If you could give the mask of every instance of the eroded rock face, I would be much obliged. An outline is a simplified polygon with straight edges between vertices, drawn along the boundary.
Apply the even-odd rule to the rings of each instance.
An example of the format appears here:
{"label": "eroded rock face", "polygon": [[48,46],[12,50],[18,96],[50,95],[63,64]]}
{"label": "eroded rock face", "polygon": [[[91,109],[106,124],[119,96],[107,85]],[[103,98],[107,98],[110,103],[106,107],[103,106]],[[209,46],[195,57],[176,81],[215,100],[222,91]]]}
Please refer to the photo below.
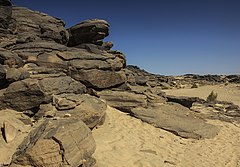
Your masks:
{"label": "eroded rock face", "polygon": [[3,29],[7,29],[9,25],[10,19],[11,21],[12,10],[12,6],[11,1],[7,0],[0,0],[0,32],[2,28]]}
{"label": "eroded rock face", "polygon": [[41,39],[48,40],[52,40],[58,43],[65,44],[68,42],[69,35],[68,34],[64,27],[65,23],[61,20],[40,12],[32,11],[28,9],[20,7],[15,7],[15,5],[12,9],[12,18],[16,21],[14,22],[9,26],[11,26],[12,32],[18,33],[22,37],[18,39],[23,41],[22,42],[26,41],[26,37],[34,39],[40,38]]}
{"label": "eroded rock face", "polygon": [[18,111],[23,111],[35,108],[40,106],[40,104],[45,103],[50,103],[52,100],[52,95],[56,94],[55,95],[63,93],[75,93],[82,94],[86,92],[86,87],[82,84],[74,80],[70,77],[66,76],[62,77],[50,78],[39,79],[41,80],[35,79],[27,79],[20,81],[15,82],[9,85],[4,94],[3,97],[4,100],[0,103],[6,103],[7,106]]}
{"label": "eroded rock face", "polygon": [[0,166],[5,166],[9,164],[10,164],[12,156],[16,151],[16,150],[21,143],[28,134],[31,129],[31,125],[30,127],[28,123],[31,123],[31,119],[28,117],[17,112],[13,110],[0,110],[0,128],[2,129],[0,132],[0,150],[1,154],[0,159]]}
{"label": "eroded rock face", "polygon": [[96,97],[85,94],[84,95],[76,94],[62,94],[53,97],[53,104],[56,108],[58,111],[56,114],[57,117],[61,117],[62,118],[67,116],[72,117],[76,117],[80,119],[91,129],[98,125],[103,123],[105,119],[105,114],[107,107],[106,103],[102,100]]}
{"label": "eroded rock face", "polygon": [[43,122],[40,126],[30,133],[28,137],[24,140],[13,157],[12,164],[11,166],[17,165],[26,166],[26,165],[33,166],[70,166],[91,165],[95,163],[95,160],[90,156],[94,153],[96,146],[90,130],[81,120],[75,119],[62,119],[58,120],[47,120]]}
{"label": "eroded rock face", "polygon": [[126,79],[125,74],[121,72],[107,71],[106,71],[94,69],[90,70],[86,70],[72,71],[70,75],[76,80],[80,81],[86,85],[87,87],[94,88],[99,90],[109,88],[116,87],[124,83],[125,83]]}
{"label": "eroded rock face", "polygon": [[106,100],[108,104],[109,105],[122,111],[126,112],[130,112],[131,110],[132,109],[136,107],[146,107],[147,105],[147,97],[144,95],[140,94],[136,94],[132,92],[120,91],[102,91],[97,94],[101,97],[101,98]]}
{"label": "eroded rock face", "polygon": [[95,20],[90,20],[84,21],[68,29],[70,36],[68,45],[70,46],[74,46],[78,45],[82,43],[90,43],[102,45],[102,39],[104,39],[107,35],[108,37],[109,25],[105,20],[101,20],[93,19]]}

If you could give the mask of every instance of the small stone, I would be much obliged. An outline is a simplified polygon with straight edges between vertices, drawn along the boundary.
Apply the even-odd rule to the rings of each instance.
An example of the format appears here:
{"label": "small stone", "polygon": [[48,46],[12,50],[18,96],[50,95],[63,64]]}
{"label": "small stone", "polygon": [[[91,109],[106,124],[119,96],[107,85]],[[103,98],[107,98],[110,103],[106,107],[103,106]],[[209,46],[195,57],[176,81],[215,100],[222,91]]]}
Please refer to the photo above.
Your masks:
{"label": "small stone", "polygon": [[71,114],[68,113],[63,116],[66,118],[71,117]]}
{"label": "small stone", "polygon": [[3,124],[4,135],[3,133],[4,137],[5,140],[7,144],[8,143],[9,143],[14,140],[17,134],[17,129],[7,121],[4,121]]}

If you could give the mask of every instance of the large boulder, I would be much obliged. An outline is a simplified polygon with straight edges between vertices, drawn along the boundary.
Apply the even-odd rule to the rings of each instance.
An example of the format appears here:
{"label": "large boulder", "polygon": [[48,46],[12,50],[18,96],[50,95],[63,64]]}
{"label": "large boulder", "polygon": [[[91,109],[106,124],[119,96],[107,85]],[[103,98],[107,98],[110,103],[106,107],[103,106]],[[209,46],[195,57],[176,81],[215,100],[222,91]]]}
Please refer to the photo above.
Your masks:
{"label": "large boulder", "polygon": [[62,76],[64,77],[49,78],[45,78],[40,80],[36,79],[31,79],[31,78],[15,82],[9,85],[6,89],[3,97],[3,101],[0,102],[3,103],[8,106],[7,107],[7,108],[11,108],[16,110],[19,111],[23,111],[32,109],[37,108],[43,103],[50,103],[52,100],[52,96],[64,93],[77,93],[81,94],[86,92],[86,87],[82,84],[72,79],[71,77],[67,76]]}
{"label": "large boulder", "polygon": [[142,94],[137,94],[132,92],[122,91],[114,91],[108,90],[104,91],[98,92],[99,97],[107,101],[108,105],[109,105],[122,111],[126,112],[130,112],[131,110],[132,109],[136,107],[146,107],[147,105],[147,96],[146,96]]}
{"label": "large boulder", "polygon": [[10,166],[72,166],[81,166],[90,167],[94,165],[95,161],[92,157],[92,155],[96,149],[96,145],[90,130],[81,120],[77,119],[62,119],[58,120],[46,120],[39,126],[33,131],[32,131],[19,147],[17,151],[13,156],[12,162]]}
{"label": "large boulder", "polygon": [[97,90],[105,89],[113,87],[116,87],[124,83],[125,83],[126,79],[125,74],[120,71],[121,72],[107,71],[100,70],[94,69],[90,69],[92,70],[83,70],[71,71],[70,76],[76,80],[80,81],[86,85],[87,87],[92,88],[99,89]]}
{"label": "large boulder", "polygon": [[69,37],[68,32],[64,29],[65,24],[62,20],[55,18],[43,13],[35,11],[30,10],[26,8],[13,6],[12,11],[12,17],[14,21],[10,25],[12,32],[17,33],[19,37],[18,37],[19,42],[27,42],[40,39],[47,40],[52,40],[58,43],[65,44],[68,42]]}
{"label": "large boulder", "polygon": [[20,145],[31,129],[31,126],[28,125],[23,122],[31,122],[29,117],[28,119],[25,115],[24,115],[13,110],[0,110],[0,129],[1,127],[0,136],[0,150],[1,154],[0,159],[0,166],[7,166],[11,161],[12,156],[15,152],[19,145]]}
{"label": "large boulder", "polygon": [[11,20],[12,10],[12,5],[10,0],[0,0],[0,30],[3,29],[7,29],[10,21]]}
{"label": "large boulder", "polygon": [[24,62],[18,55],[18,54],[15,53],[5,49],[1,48],[0,49],[0,64],[5,65],[7,65],[9,67],[19,67],[23,66]]}
{"label": "large boulder", "polygon": [[202,99],[201,99],[198,97],[190,97],[180,96],[176,96],[168,95],[167,98],[168,102],[174,102],[182,105],[183,106],[184,106],[190,109],[193,105],[193,103],[197,103],[195,102],[202,103],[206,101]]}
{"label": "large boulder", "polygon": [[105,20],[101,20],[96,19],[92,20],[87,20],[80,23],[71,27],[68,29],[70,38],[69,37],[69,41],[68,46],[75,46],[84,43],[102,44],[102,39],[103,39],[110,34],[108,33],[109,29],[109,25]]}
{"label": "large boulder", "polygon": [[191,138],[196,139],[207,138],[211,138],[215,137],[218,133],[219,132],[219,128],[213,125],[206,123],[204,119],[199,118],[191,111],[187,108],[180,105],[181,104],[173,103],[166,103],[156,107],[148,108],[144,108],[140,107],[132,109],[131,112],[132,115],[146,122],[151,124],[156,127],[159,128],[169,131],[184,138]]}
{"label": "large boulder", "polygon": [[50,100],[52,99],[52,95],[56,95],[64,93],[71,93],[82,94],[86,92],[86,87],[82,84],[81,83],[76,81],[70,77],[68,76],[62,76],[64,77],[49,78],[45,78],[39,81],[39,86],[40,84],[41,89],[45,94],[46,98]]}
{"label": "large boulder", "polygon": [[78,94],[60,94],[62,95],[57,95],[53,97],[53,104],[56,108],[58,111],[56,114],[57,117],[61,117],[62,118],[66,116],[69,116],[76,117],[80,119],[91,129],[100,124],[104,122],[105,118],[105,112],[107,107],[106,103],[102,100],[96,97],[85,94],[82,95]]}
{"label": "large boulder", "polygon": [[6,88],[6,92],[4,94],[4,100],[0,102],[3,103],[8,106],[7,107],[7,108],[11,108],[16,110],[18,111],[22,111],[30,109],[37,107],[42,103],[46,102],[45,96],[39,85],[38,80],[29,79],[25,79],[27,80],[18,81],[11,84]]}

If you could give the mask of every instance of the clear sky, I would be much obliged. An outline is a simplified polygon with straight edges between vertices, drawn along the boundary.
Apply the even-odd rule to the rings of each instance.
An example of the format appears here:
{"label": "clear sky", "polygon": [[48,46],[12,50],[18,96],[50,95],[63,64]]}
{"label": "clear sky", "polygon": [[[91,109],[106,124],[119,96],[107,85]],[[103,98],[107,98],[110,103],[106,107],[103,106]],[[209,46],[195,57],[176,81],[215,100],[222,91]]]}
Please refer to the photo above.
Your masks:
{"label": "clear sky", "polygon": [[240,74],[240,0],[87,0],[83,1],[77,0],[11,0],[15,5],[27,7],[31,9],[40,11],[59,18],[63,19],[68,27],[78,23],[83,20],[97,18],[107,20],[110,24],[110,36],[105,39],[114,42],[114,49],[124,52],[127,58],[127,63],[141,67],[150,72],[166,75],[177,75],[189,73],[202,74]]}

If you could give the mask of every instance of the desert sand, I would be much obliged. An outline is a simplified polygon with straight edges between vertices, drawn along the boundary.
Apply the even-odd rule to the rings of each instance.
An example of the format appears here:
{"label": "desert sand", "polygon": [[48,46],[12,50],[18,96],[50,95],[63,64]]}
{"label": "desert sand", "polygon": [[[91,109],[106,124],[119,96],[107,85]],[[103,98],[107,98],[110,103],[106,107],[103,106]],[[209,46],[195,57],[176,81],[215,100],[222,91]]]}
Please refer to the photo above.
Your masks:
{"label": "desert sand", "polygon": [[238,84],[230,84],[226,86],[224,85],[206,85],[198,88],[180,89],[176,89],[164,90],[168,95],[183,96],[195,97],[199,97],[205,99],[206,99],[209,94],[213,91],[217,93],[218,93],[218,95],[217,99],[219,100],[232,102],[235,104],[240,106],[240,85]]}
{"label": "desert sand", "polygon": [[[181,167],[240,167],[240,125],[225,122],[217,120],[208,120],[210,124],[218,125],[221,129],[218,135],[213,139],[205,139],[199,140],[182,138],[164,130],[156,128],[150,125],[108,106],[106,120],[104,124],[93,130],[93,135],[96,141],[97,147],[94,157],[96,158],[98,167],[170,167],[174,166]],[[239,105],[240,103],[240,88],[236,85],[221,86],[206,86],[194,89],[168,90],[167,94],[190,96],[195,96],[205,98],[213,90],[217,92],[220,100],[227,100]]]}

